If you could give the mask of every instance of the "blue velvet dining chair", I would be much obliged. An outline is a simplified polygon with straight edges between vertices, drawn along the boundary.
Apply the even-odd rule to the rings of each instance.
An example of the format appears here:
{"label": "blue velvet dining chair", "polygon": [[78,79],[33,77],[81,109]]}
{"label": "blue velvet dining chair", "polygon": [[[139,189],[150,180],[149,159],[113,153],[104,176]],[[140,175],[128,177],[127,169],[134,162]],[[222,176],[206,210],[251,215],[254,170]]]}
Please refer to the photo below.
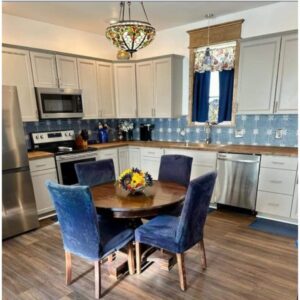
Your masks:
{"label": "blue velvet dining chair", "polygon": [[191,171],[193,158],[183,155],[162,155],[161,159],[158,178],[159,181],[168,181],[177,183],[185,186],[188,187],[190,180]]}
{"label": "blue velvet dining chair", "polygon": [[192,247],[198,242],[201,250],[201,260],[202,268],[206,269],[206,258],[203,237],[203,230],[208,210],[209,205],[213,191],[217,174],[213,171],[191,181],[188,188],[183,208],[180,217],[165,215],[158,216],[154,218],[147,223],[141,226],[135,230],[136,252],[136,265],[138,275],[141,271],[141,264],[140,243],[163,249],[176,254],[178,266],[180,282],[180,286],[183,291],[186,289],[186,283],[184,261],[184,252]]}
{"label": "blue velvet dining chair", "polygon": [[[177,183],[182,185],[188,187],[190,180],[193,158],[183,155],[162,155],[161,159],[158,178],[159,181],[168,181]],[[170,211],[169,214],[175,216],[179,216],[182,210],[183,204],[182,204]]]}
{"label": "blue velvet dining chair", "polygon": [[86,185],[90,187],[94,186],[115,181],[115,173],[114,164],[112,159],[107,159],[103,160],[93,161],[79,163],[75,164],[75,169],[80,186],[81,185]]}
{"label": "blue velvet dining chair", "polygon": [[94,262],[95,276],[95,297],[100,299],[101,293],[101,261],[109,255],[126,246],[128,247],[128,266],[130,275],[134,273],[134,258],[132,244],[134,237],[134,233],[132,229],[120,225],[112,220],[98,218],[91,194],[88,186],[66,186],[47,181],[46,184],[55,208],[60,226],[65,253],[66,269],[66,285],[71,284],[71,253],[80,257]]}

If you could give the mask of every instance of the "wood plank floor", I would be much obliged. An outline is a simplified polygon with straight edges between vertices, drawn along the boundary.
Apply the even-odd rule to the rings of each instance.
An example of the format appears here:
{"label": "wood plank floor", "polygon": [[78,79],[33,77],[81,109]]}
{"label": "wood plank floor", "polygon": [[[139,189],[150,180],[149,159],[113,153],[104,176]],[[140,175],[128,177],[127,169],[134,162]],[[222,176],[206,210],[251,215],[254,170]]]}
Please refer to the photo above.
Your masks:
{"label": "wood plank floor", "polygon": [[[177,265],[169,272],[161,270],[154,264],[149,267],[140,275],[125,276],[118,281],[108,276],[107,263],[103,264],[102,287],[103,299],[182,299],[229,300],[252,299],[258,300],[274,299],[295,300],[297,296],[297,251],[293,240],[252,230],[248,226],[253,217],[227,212],[216,211],[208,215],[205,231],[205,242],[208,267],[206,271],[201,270],[198,245],[188,251],[185,256],[188,289],[183,293],[179,288],[179,282]],[[3,242],[3,299],[9,300],[20,299],[59,299],[63,300],[72,299],[94,299],[94,280],[93,265],[83,260],[73,256],[73,275],[74,281],[71,286],[65,286],[64,261],[64,253],[58,225],[52,224],[31,232]]]}

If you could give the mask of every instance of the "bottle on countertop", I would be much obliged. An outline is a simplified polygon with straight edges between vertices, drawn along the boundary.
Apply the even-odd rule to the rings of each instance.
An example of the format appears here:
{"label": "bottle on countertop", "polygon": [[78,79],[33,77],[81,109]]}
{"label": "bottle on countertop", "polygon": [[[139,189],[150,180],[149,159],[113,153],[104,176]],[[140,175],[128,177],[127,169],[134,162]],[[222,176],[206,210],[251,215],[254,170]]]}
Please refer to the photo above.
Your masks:
{"label": "bottle on countertop", "polygon": [[104,125],[100,122],[99,121],[98,128],[98,133],[99,143],[107,143],[108,141],[108,128],[107,124],[104,124]]}

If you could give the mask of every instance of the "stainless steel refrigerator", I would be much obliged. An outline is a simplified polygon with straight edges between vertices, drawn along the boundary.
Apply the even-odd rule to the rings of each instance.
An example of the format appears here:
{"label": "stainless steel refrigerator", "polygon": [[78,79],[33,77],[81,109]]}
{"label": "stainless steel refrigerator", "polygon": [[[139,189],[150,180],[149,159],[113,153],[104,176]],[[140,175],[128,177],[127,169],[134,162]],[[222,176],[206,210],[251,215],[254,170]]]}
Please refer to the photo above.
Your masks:
{"label": "stainless steel refrigerator", "polygon": [[6,86],[2,86],[2,238],[4,239],[35,228],[39,226],[35,201],[32,182],[29,167],[25,138],[18,99],[17,91],[16,87]]}

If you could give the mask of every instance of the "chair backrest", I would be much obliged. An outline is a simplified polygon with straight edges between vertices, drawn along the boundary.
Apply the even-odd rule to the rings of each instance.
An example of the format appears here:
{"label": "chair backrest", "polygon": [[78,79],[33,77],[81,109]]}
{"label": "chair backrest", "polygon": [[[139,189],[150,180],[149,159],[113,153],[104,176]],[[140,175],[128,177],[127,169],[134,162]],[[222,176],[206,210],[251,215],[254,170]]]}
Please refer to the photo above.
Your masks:
{"label": "chair backrest", "polygon": [[115,181],[115,173],[114,164],[112,159],[104,159],[106,160],[101,160],[88,162],[84,162],[75,164],[75,168],[78,180],[80,185],[86,185],[90,187],[97,185]]}
{"label": "chair backrest", "polygon": [[159,171],[158,180],[163,181],[168,181],[173,182],[184,185],[184,186],[188,187],[190,180],[191,171],[193,158],[191,157],[186,156],[182,155],[163,155],[161,158],[160,166]]}
{"label": "chair backrest", "polygon": [[184,251],[188,249],[198,242],[203,238],[203,230],[207,215],[210,202],[214,187],[217,174],[216,172],[210,172],[191,181],[189,185],[184,204],[181,214],[176,234],[176,240]]}
{"label": "chair backrest", "polygon": [[88,186],[66,186],[51,182],[52,181],[46,181],[46,186],[49,192],[55,208],[60,226],[64,246],[65,250],[82,257],[93,260],[94,259],[98,259],[102,251],[100,241],[100,234],[96,210],[92,200],[92,197]]}

